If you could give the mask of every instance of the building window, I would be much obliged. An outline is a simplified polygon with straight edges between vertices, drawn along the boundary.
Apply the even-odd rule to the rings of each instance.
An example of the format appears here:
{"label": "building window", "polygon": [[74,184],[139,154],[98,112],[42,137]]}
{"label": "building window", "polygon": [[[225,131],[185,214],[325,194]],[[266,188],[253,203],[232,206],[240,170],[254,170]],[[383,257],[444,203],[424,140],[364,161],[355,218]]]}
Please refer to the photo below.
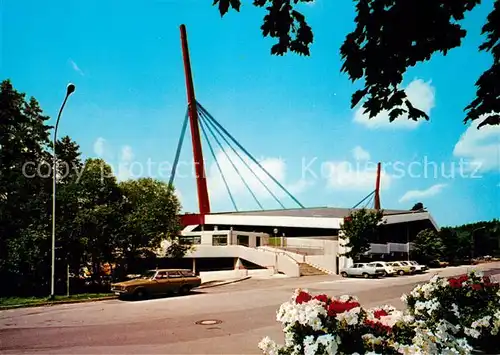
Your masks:
{"label": "building window", "polygon": [[213,235],[212,240],[213,247],[214,246],[223,246],[228,244],[228,239],[227,235]]}
{"label": "building window", "polygon": [[237,235],[237,244],[240,245],[248,247],[249,245],[249,236],[247,235]]}
{"label": "building window", "polygon": [[201,236],[180,236],[179,239],[179,243],[182,245],[186,245],[201,244]]}

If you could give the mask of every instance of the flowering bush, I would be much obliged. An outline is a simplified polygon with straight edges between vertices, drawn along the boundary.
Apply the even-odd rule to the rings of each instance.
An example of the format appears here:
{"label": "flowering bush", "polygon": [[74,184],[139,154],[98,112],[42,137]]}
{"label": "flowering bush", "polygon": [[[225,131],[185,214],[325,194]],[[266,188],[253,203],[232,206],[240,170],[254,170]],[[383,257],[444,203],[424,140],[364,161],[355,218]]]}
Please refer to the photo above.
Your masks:
{"label": "flowering bush", "polygon": [[305,290],[298,289],[288,302],[282,304],[277,313],[277,321],[282,323],[285,337],[284,345],[279,345],[268,337],[264,338],[259,344],[259,348],[267,355],[381,354],[470,354],[476,348],[491,354],[499,348],[500,340],[500,295],[497,284],[477,273],[473,273],[455,279],[433,278],[426,284],[417,286],[410,294],[402,297],[408,309],[400,312],[390,305],[371,309],[364,309],[355,297],[346,295],[338,298],[321,295],[311,295]]}
{"label": "flowering bush", "polygon": [[490,277],[484,277],[480,271],[472,271],[471,273],[454,278],[446,279],[435,276],[428,283],[415,287],[409,295],[403,295],[402,299],[407,305],[408,313],[412,315],[417,322],[430,329],[436,329],[437,322],[442,320],[453,324],[457,330],[456,335],[467,339],[468,343],[476,349],[490,354],[500,349],[500,295],[499,284],[491,282]]}

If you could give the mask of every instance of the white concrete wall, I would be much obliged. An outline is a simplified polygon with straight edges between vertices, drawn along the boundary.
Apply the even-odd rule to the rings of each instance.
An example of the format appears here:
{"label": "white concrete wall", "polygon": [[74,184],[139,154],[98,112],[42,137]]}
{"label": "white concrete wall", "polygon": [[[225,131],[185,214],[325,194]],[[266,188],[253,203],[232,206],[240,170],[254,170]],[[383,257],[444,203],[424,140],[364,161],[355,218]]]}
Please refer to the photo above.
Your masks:
{"label": "white concrete wall", "polygon": [[194,250],[188,253],[185,257],[192,258],[214,258],[221,257],[240,258],[248,261],[263,267],[271,269],[277,272],[282,272],[289,276],[296,276],[299,272],[299,265],[291,258],[282,254],[258,248],[251,248],[235,245],[222,246],[198,245]]}
{"label": "white concrete wall", "polygon": [[276,253],[277,261],[277,271],[283,273],[288,276],[293,277],[300,277],[300,269],[298,263],[289,256],[285,254],[281,253]]}
{"label": "white concrete wall", "polygon": [[247,277],[247,276],[260,278],[259,277],[265,278],[270,277],[275,273],[272,269],[264,269],[262,270],[238,270],[216,271],[200,272],[200,277],[203,283],[214,281],[221,281],[234,280]]}
{"label": "white concrete wall", "polygon": [[289,255],[290,257],[296,261],[296,262],[301,263],[305,262],[305,255],[299,254],[285,250],[273,247],[268,246],[264,246],[259,248],[260,249],[268,251],[275,253],[281,253]]}
{"label": "white concrete wall", "polygon": [[306,262],[311,265],[317,267],[321,270],[325,271],[331,274],[335,274],[336,272],[336,255],[309,255],[311,256],[306,256]]}

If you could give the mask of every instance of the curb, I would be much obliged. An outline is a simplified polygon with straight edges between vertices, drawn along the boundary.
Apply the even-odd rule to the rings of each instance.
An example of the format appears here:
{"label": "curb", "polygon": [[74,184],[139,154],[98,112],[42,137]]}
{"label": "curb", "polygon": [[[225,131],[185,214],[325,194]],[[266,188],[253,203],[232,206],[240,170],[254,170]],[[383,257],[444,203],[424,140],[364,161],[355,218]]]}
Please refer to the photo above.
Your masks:
{"label": "curb", "polygon": [[212,284],[211,285],[203,286],[203,285],[195,289],[202,289],[209,288],[226,285],[235,283],[243,281],[251,278],[251,276],[247,276],[239,279],[228,281],[224,281],[220,283]]}
{"label": "curb", "polygon": [[28,308],[48,306],[57,305],[69,304],[78,303],[85,303],[102,301],[115,299],[119,298],[116,296],[105,296],[107,297],[93,298],[89,299],[85,299],[62,301],[50,301],[39,303],[26,304],[14,305],[4,306],[0,306],[0,311],[5,310],[23,308]]}

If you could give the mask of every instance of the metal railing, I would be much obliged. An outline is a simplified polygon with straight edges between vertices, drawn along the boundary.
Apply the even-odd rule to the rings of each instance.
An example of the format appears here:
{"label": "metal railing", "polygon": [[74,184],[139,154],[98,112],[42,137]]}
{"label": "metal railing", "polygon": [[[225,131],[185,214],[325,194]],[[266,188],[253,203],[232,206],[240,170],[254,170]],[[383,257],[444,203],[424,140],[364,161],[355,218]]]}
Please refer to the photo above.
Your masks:
{"label": "metal railing", "polygon": [[281,250],[290,252],[306,256],[309,255],[324,255],[325,253],[325,247],[306,245],[284,245],[286,246],[275,245],[270,243],[268,244],[263,244],[262,246],[268,247]]}

